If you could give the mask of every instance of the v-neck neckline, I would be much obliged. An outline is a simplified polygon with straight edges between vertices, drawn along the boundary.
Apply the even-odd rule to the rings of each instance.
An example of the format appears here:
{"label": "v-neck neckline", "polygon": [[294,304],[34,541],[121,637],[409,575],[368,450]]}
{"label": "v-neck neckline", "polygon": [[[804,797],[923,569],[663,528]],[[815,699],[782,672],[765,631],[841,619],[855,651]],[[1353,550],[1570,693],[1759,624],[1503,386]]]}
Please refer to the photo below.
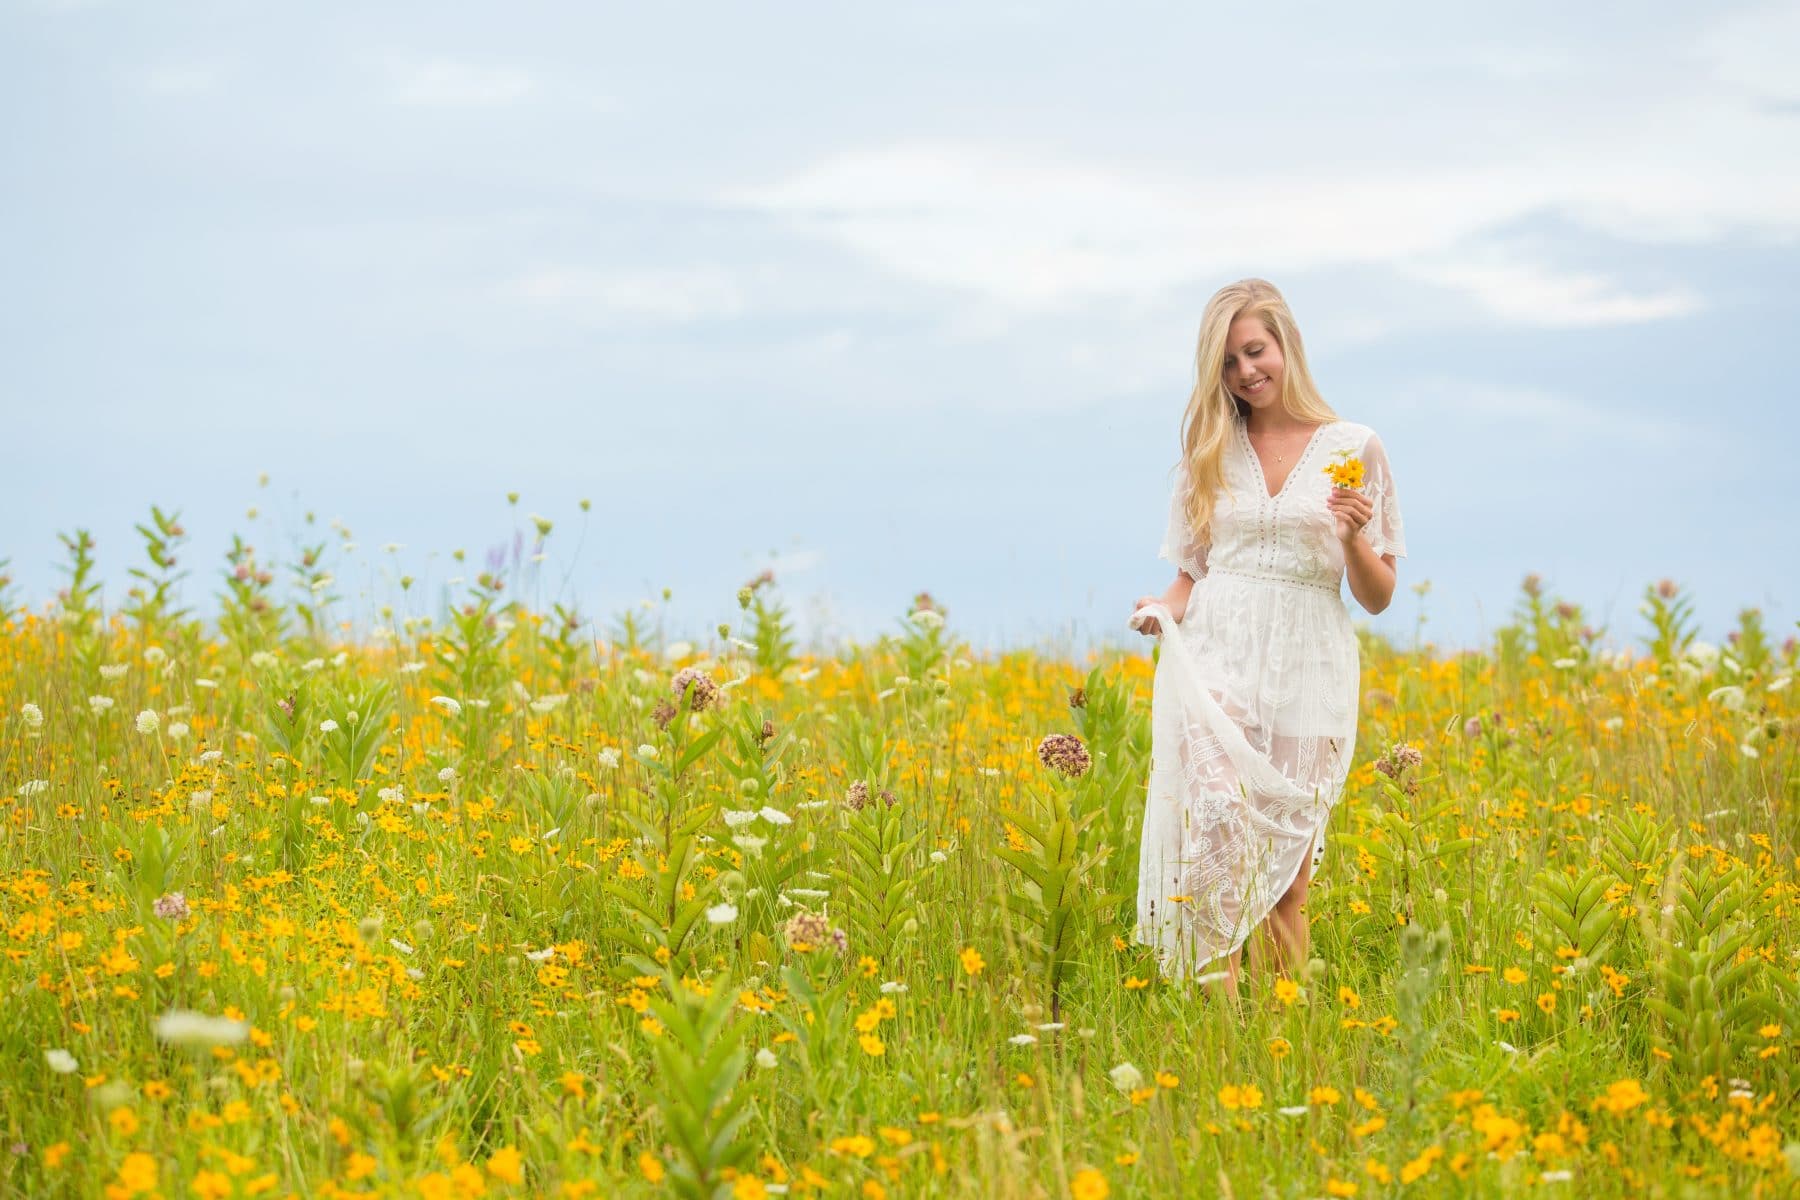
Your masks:
{"label": "v-neck neckline", "polygon": [[1273,492],[1269,492],[1266,479],[1259,456],[1249,438],[1246,423],[1240,420],[1236,424],[1244,448],[1256,472],[1265,501],[1278,501],[1287,490],[1299,469],[1308,457],[1324,429],[1335,423],[1328,421],[1317,426],[1308,441],[1283,479],[1281,486]]}

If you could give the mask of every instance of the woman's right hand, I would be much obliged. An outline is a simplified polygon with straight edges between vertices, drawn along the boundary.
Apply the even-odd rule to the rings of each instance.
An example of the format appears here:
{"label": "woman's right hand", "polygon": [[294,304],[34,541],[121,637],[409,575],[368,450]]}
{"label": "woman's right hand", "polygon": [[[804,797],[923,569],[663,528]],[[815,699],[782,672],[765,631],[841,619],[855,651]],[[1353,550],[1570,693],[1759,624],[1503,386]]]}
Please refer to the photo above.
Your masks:
{"label": "woman's right hand", "polygon": [[[1160,621],[1154,615],[1146,615],[1139,619],[1134,628],[1152,638],[1161,634]],[[1166,597],[1156,596],[1142,596],[1136,601],[1134,612],[1152,604],[1162,604],[1169,608],[1173,619],[1179,623],[1180,617],[1175,608],[1168,604]]]}

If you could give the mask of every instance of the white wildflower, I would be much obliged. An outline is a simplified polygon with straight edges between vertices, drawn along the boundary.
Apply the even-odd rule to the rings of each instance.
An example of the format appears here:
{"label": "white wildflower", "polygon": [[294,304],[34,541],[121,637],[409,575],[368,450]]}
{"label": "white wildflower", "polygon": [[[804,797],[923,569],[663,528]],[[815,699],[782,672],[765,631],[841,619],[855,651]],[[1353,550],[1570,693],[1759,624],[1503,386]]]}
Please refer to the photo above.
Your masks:
{"label": "white wildflower", "polygon": [[203,689],[212,690],[216,689],[219,685],[217,681],[205,678],[198,678],[193,681],[195,686]]}
{"label": "white wildflower", "polygon": [[778,1058],[768,1047],[760,1048],[755,1057],[755,1061],[758,1067],[764,1069],[770,1069],[778,1066]]}
{"label": "white wildflower", "polygon": [[525,957],[533,963],[541,964],[550,961],[555,955],[554,945],[537,951],[527,951]]}
{"label": "white wildflower", "polygon": [[607,747],[599,752],[597,757],[599,765],[607,770],[616,769],[620,764],[620,754],[617,748]]}
{"label": "white wildflower", "polygon": [[1033,1033],[1019,1033],[1008,1038],[1009,1043],[1013,1045],[1020,1046],[1032,1045],[1037,1043],[1038,1039]]}
{"label": "white wildflower", "polygon": [[1276,1110],[1280,1115],[1293,1117],[1304,1116],[1309,1110],[1309,1105],[1295,1105],[1282,1107]]}
{"label": "white wildflower", "polygon": [[727,902],[706,908],[706,916],[709,922],[716,925],[728,924],[736,919],[739,914],[735,906]]}
{"label": "white wildflower", "polygon": [[318,671],[324,668],[325,664],[324,658],[315,658],[308,660],[301,665],[302,671],[310,674]]}
{"label": "white wildflower", "polygon": [[76,1072],[79,1068],[78,1060],[66,1049],[56,1048],[45,1051],[45,1058],[51,1070],[58,1074],[71,1074]]}
{"label": "white wildflower", "polygon": [[146,664],[153,666],[160,666],[169,659],[167,653],[160,645],[152,645],[145,648],[142,656]]}
{"label": "white wildflower", "polygon": [[156,1019],[154,1030],[155,1036],[161,1041],[172,1044],[202,1046],[242,1043],[249,1035],[249,1023],[182,1009],[173,1009]]}
{"label": "white wildflower", "polygon": [[274,654],[265,650],[260,650],[253,653],[250,658],[250,664],[254,669],[263,670],[275,667],[277,660]]}
{"label": "white wildflower", "polygon": [[1565,1169],[1560,1169],[1542,1172],[1539,1177],[1541,1183],[1569,1182],[1573,1176],[1572,1171]]}
{"label": "white wildflower", "polygon": [[421,661],[411,661],[401,665],[398,669],[399,673],[407,675],[415,674],[421,672],[426,668],[426,664]]}
{"label": "white wildflower", "polygon": [[906,984],[898,981],[886,981],[881,984],[879,989],[880,993],[885,995],[905,993],[908,989]]}
{"label": "white wildflower", "polygon": [[759,814],[763,820],[776,825],[786,825],[792,823],[792,818],[787,814],[771,806],[766,806],[761,809]]}
{"label": "white wildflower", "polygon": [[721,815],[728,827],[732,829],[737,829],[746,826],[755,821],[759,814],[753,810],[722,810]]}
{"label": "white wildflower", "polygon": [[402,801],[405,795],[403,787],[397,785],[378,790],[378,798],[385,803],[398,803]]}
{"label": "white wildflower", "polygon": [[922,609],[909,614],[909,619],[916,625],[925,630],[934,630],[942,627],[945,622],[943,615],[931,609]]}
{"label": "white wildflower", "polygon": [[329,734],[338,730],[339,726],[337,722],[333,719],[327,718],[321,722],[319,728],[322,733]]}
{"label": "white wildflower", "polygon": [[215,749],[202,752],[197,760],[203,765],[215,765],[221,761],[223,757],[223,751]]}
{"label": "white wildflower", "polygon": [[640,757],[655,760],[658,756],[658,749],[655,745],[647,744],[641,744],[637,749],[637,753]]}
{"label": "white wildflower", "polygon": [[21,718],[26,726],[31,729],[40,729],[44,723],[44,717],[42,711],[37,704],[28,702],[21,706],[20,712]]}
{"label": "white wildflower", "polygon": [[99,667],[99,672],[104,679],[111,681],[115,681],[123,677],[129,669],[129,663],[119,663],[115,664],[104,664]]}
{"label": "white wildflower", "polygon": [[1742,687],[1735,685],[1726,685],[1714,689],[1708,693],[1707,698],[1710,703],[1715,703],[1729,710],[1737,710],[1743,708],[1745,701],[1745,694]]}
{"label": "white wildflower", "polygon": [[665,652],[665,659],[672,662],[683,658],[693,653],[693,647],[691,643],[684,641],[678,641],[667,645]]}
{"label": "white wildflower", "polygon": [[90,710],[97,716],[112,708],[114,704],[112,698],[99,695],[91,695],[88,699]]}
{"label": "white wildflower", "polygon": [[48,780],[40,779],[33,779],[20,784],[16,790],[18,795],[22,797],[29,797],[41,794],[49,789],[50,785]]}
{"label": "white wildflower", "polygon": [[157,733],[160,727],[160,718],[155,710],[147,709],[140,711],[135,720],[136,730],[143,735],[151,735]]}
{"label": "white wildflower", "polygon": [[453,718],[461,714],[461,703],[450,696],[438,695],[430,698],[429,703],[447,715]]}
{"label": "white wildflower", "polygon": [[458,780],[458,774],[454,766],[446,766],[438,771],[436,777],[439,782],[447,786],[452,785]]}
{"label": "white wildflower", "polygon": [[1140,1070],[1130,1062],[1122,1062],[1108,1072],[1109,1077],[1116,1089],[1124,1094],[1143,1086],[1144,1078]]}
{"label": "white wildflower", "polygon": [[190,732],[190,726],[184,721],[172,721],[167,730],[167,734],[170,739],[178,741],[186,738]]}
{"label": "white wildflower", "polygon": [[414,947],[411,945],[397,938],[390,938],[389,943],[393,948],[403,954],[410,955],[414,953]]}

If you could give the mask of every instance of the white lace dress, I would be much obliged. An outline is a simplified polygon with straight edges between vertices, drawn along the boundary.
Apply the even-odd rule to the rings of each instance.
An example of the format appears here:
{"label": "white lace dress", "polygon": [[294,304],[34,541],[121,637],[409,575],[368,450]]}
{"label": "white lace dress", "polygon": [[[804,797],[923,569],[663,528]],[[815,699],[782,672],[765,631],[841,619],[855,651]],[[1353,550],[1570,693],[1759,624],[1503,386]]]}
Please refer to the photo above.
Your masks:
{"label": "white lace dress", "polygon": [[1185,522],[1186,466],[1178,463],[1168,530],[1158,554],[1198,580],[1178,624],[1160,602],[1138,610],[1159,619],[1161,650],[1153,681],[1151,770],[1141,839],[1137,940],[1156,949],[1167,974],[1190,974],[1239,947],[1294,881],[1307,854],[1322,855],[1327,818],[1342,789],[1354,753],[1359,691],[1359,650],[1341,588],[1345,560],[1326,501],[1332,484],[1323,470],[1338,450],[1351,450],[1367,467],[1363,492],[1373,501],[1373,516],[1361,533],[1380,554],[1405,555],[1403,526],[1387,455],[1370,427],[1342,420],[1320,426],[1273,497],[1240,419],[1224,456],[1225,486],[1219,492],[1207,544],[1196,543]]}

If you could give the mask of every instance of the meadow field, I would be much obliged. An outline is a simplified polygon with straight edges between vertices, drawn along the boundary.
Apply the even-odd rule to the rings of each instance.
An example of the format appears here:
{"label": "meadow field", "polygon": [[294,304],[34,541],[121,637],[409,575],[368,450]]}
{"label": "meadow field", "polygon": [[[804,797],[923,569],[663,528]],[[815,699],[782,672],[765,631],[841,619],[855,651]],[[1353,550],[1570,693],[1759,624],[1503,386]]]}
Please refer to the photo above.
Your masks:
{"label": "meadow field", "polygon": [[[178,574],[179,522],[154,513],[133,595],[103,607],[91,539],[68,536],[68,589],[49,606],[0,595],[0,1194],[56,1197],[987,1197],[1792,1195],[1800,1172],[1796,642],[1748,609],[1719,645],[1698,640],[1683,587],[1647,585],[1635,627],[1604,631],[1529,578],[1492,644],[1456,653],[1365,638],[1359,750],[1312,897],[1313,960],[1285,971],[1251,960],[1240,997],[1164,980],[1131,938],[1155,643],[1067,662],[1042,653],[978,654],[956,636],[955,597],[897,597],[892,635],[832,656],[800,653],[775,579],[749,580],[700,643],[670,642],[643,608],[595,621],[519,603],[521,556],[470,571],[434,618],[385,612],[352,640],[319,552],[274,563],[238,540],[222,570]],[[179,603],[218,605],[204,626]]]}

